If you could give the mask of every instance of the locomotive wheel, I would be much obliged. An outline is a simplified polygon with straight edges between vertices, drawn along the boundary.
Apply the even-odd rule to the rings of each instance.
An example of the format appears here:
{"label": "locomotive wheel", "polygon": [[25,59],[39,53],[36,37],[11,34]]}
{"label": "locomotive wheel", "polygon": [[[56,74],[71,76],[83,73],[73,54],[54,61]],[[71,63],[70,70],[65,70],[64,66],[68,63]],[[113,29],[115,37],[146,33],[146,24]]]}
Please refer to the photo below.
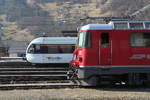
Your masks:
{"label": "locomotive wheel", "polygon": [[143,84],[143,80],[141,79],[140,78],[140,74],[138,73],[129,73],[128,76],[128,80],[127,85],[132,86],[139,86]]}
{"label": "locomotive wheel", "polygon": [[91,86],[98,86],[98,77],[94,76],[93,76],[88,79],[87,80],[88,85]]}

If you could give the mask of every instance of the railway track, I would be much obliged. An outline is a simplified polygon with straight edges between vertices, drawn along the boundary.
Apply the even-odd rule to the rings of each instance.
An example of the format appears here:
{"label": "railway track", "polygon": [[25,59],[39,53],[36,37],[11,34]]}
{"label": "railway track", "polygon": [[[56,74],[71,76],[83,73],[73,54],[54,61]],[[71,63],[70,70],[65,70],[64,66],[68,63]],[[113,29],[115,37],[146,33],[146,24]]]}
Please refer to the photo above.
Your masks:
{"label": "railway track", "polygon": [[76,85],[71,82],[71,81],[67,79],[68,66],[60,65],[46,65],[38,66],[29,64],[31,63],[25,62],[0,62],[0,89],[17,89],[24,88],[22,89],[40,88],[57,88],[72,87],[76,87]]}
{"label": "railway track", "polygon": [[75,88],[79,86],[72,84],[74,83],[29,83],[27,84],[1,84],[0,86],[0,90],[4,90],[17,89],[53,89],[56,88],[54,89],[59,88]]}

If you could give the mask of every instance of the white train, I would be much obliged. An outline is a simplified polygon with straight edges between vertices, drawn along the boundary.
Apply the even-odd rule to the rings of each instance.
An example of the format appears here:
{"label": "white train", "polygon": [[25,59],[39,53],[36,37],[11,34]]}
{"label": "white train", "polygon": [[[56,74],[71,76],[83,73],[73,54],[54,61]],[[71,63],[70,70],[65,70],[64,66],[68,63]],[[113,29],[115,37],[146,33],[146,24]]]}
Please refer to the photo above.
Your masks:
{"label": "white train", "polygon": [[26,53],[26,58],[28,62],[36,64],[40,64],[53,63],[70,63],[71,60],[73,56],[73,54],[72,54],[74,50],[76,41],[78,39],[75,37],[40,37],[38,38],[37,38],[31,41],[27,48]]}

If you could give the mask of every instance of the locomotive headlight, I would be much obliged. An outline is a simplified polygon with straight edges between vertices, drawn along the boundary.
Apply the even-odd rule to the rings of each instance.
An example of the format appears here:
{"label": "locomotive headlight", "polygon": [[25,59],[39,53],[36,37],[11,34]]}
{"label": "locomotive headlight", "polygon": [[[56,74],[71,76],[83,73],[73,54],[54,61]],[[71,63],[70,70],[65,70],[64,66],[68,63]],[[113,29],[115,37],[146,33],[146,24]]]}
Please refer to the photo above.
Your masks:
{"label": "locomotive headlight", "polygon": [[79,57],[79,61],[82,62],[82,57]]}
{"label": "locomotive headlight", "polygon": [[80,62],[82,62],[82,57],[77,57],[77,60]]}

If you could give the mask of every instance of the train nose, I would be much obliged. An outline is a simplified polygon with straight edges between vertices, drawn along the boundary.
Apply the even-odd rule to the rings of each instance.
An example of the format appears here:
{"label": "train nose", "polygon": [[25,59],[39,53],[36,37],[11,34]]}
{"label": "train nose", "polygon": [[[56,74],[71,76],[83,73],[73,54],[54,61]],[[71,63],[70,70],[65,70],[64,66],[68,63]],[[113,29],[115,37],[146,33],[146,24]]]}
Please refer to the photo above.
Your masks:
{"label": "train nose", "polygon": [[27,54],[26,57],[27,61],[33,63],[43,63],[42,59],[42,55],[31,54]]}

